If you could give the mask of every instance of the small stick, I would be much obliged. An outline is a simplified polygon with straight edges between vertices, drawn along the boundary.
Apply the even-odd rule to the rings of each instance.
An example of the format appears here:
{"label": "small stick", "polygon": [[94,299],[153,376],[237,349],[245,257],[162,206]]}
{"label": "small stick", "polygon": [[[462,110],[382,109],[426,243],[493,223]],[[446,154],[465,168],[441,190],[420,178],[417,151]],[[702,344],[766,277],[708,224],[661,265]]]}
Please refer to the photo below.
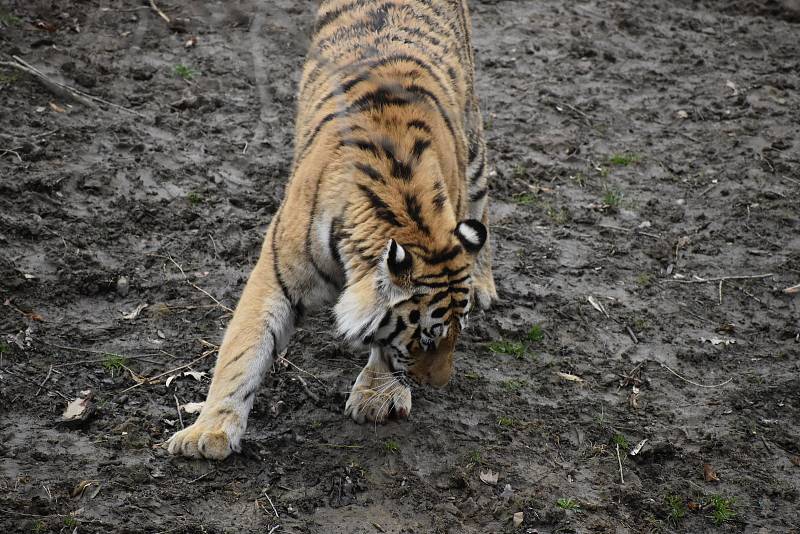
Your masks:
{"label": "small stick", "polygon": [[304,390],[307,396],[317,405],[320,401],[319,396],[310,389],[307,383],[301,376],[297,376],[297,378]]}
{"label": "small stick", "polygon": [[626,326],[627,333],[628,333],[634,343],[634,344],[638,344],[639,342],[637,337],[633,331],[629,326]]}
{"label": "small stick", "polygon": [[150,5],[153,10],[168,24],[171,24],[171,20],[156,4],[154,0],[150,0]]}
{"label": "small stick", "polygon": [[51,364],[44,380],[40,383],[40,384],[34,396],[38,396],[42,388],[46,382],[47,382],[51,375],[53,370],[53,366]]}
{"label": "small stick", "polygon": [[621,482],[621,485],[624,485],[624,480],[623,471],[619,449],[619,445],[617,442],[616,447],[616,453],[618,461],[619,466],[619,470]]}
{"label": "small stick", "polygon": [[284,362],[296,369],[296,370],[309,376],[313,378],[317,381],[324,386],[326,386],[325,382],[324,382],[315,375],[301,368],[283,356],[279,356],[279,361]]}
{"label": "small stick", "polygon": [[58,391],[47,387],[34,381],[7,368],[3,370],[23,380],[49,392],[56,394],[68,402],[74,400],[70,398]]}
{"label": "small stick", "polygon": [[702,278],[698,277],[692,280],[672,279],[666,279],[665,282],[684,283],[702,283],[722,281],[733,280],[756,279],[771,277],[775,276],[774,273],[765,273],[767,274],[749,275],[736,275],[707,278]]}
{"label": "small stick", "polygon": [[797,285],[785,288],[783,291],[784,293],[792,295],[795,294],[800,293],[800,284],[797,284]]}
{"label": "small stick", "polygon": [[188,484],[191,484],[196,482],[206,477],[215,471],[213,469],[188,482]]}
{"label": "small stick", "polygon": [[276,519],[280,519],[277,511],[273,503],[266,490],[264,490],[263,493],[264,495],[268,500],[272,508],[275,515]]}
{"label": "small stick", "polygon": [[184,278],[187,283],[210,298],[212,300],[221,308],[230,313],[235,311],[224,305],[213,296],[205,290],[190,281],[187,276],[183,269],[172,257],[168,255],[167,257],[180,271]]}
{"label": "small stick", "polygon": [[66,85],[53,80],[31,65],[25,62],[16,56],[11,56],[16,62],[10,62],[4,61],[0,62],[0,66],[3,66],[16,69],[32,76],[56,96],[74,101],[85,106],[94,109],[98,108],[95,104],[82,96],[78,90]]}
{"label": "small stick", "polygon": [[179,370],[190,367],[201,360],[207,357],[215,352],[215,350],[209,350],[204,353],[199,357],[189,363],[175,368],[167,371],[155,376],[146,378],[147,379],[143,382],[135,384],[119,393],[122,394],[136,388],[144,384],[148,384],[161,377]]}
{"label": "small stick", "polygon": [[179,399],[178,401],[177,395],[173,395],[175,401],[176,407],[178,414],[182,430],[183,429],[185,428],[181,413]]}
{"label": "small stick", "polygon": [[719,305],[722,305],[722,291],[724,280],[720,280],[719,283],[718,289],[719,297]]}
{"label": "small stick", "polygon": [[277,529],[281,527],[281,525],[279,524],[277,524],[270,529],[267,534],[273,534]]}
{"label": "small stick", "polygon": [[663,363],[659,364],[666,369],[671,373],[682,380],[693,385],[704,388],[713,388],[720,387],[729,383],[732,381],[732,378],[718,384],[708,385],[701,384],[688,379],[679,374]]}

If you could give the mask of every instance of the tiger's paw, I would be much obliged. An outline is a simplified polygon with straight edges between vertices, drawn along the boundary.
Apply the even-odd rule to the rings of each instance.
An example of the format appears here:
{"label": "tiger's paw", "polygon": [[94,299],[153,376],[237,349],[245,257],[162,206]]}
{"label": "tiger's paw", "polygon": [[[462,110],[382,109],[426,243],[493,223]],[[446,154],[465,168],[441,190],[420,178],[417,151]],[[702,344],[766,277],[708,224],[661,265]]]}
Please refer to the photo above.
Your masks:
{"label": "tiger's paw", "polygon": [[239,424],[239,416],[228,410],[223,413],[210,414],[206,417],[200,416],[197,421],[188,427],[174,434],[168,441],[166,446],[171,454],[185,456],[191,458],[204,458],[216,460],[226,459],[231,453],[240,451],[240,442],[243,431]]}
{"label": "tiger's paw", "polygon": [[355,422],[362,424],[367,421],[378,423],[384,423],[393,409],[398,418],[408,418],[412,406],[410,389],[393,378],[384,378],[377,375],[366,367],[359,375],[351,391],[345,407],[345,414],[351,417]]}
{"label": "tiger's paw", "polygon": [[476,303],[479,309],[488,310],[498,299],[498,295],[492,273],[489,271],[488,273],[481,276],[476,277],[473,282],[473,285]]}

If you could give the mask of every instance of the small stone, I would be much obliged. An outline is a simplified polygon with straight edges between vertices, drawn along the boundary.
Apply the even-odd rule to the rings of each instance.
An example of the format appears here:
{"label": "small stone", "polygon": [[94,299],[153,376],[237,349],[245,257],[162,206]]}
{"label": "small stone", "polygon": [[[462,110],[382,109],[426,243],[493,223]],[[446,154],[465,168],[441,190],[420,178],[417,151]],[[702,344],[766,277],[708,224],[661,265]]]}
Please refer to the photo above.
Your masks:
{"label": "small stone", "polygon": [[524,520],[524,512],[515,512],[513,516],[513,526],[516,528],[522,525]]}
{"label": "small stone", "polygon": [[128,278],[124,276],[120,276],[116,283],[116,293],[122,297],[128,296],[130,285]]}

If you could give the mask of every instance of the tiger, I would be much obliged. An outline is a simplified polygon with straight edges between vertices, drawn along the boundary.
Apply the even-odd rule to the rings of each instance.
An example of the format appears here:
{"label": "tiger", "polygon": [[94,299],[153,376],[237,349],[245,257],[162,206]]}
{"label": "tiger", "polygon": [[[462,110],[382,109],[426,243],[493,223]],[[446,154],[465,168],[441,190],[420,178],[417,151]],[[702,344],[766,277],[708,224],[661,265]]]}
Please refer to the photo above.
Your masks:
{"label": "tiger", "polygon": [[259,255],[222,340],[206,400],[196,422],[172,436],[165,444],[171,454],[220,460],[240,450],[248,416],[263,377],[286,348],[293,330],[309,311],[332,305],[338,332],[356,350],[370,351],[367,362],[356,378],[345,405],[345,414],[357,422],[383,422],[391,415],[406,419],[411,411],[411,389],[424,384],[442,388],[451,378],[455,345],[473,310],[489,308],[498,297],[492,271],[488,215],[488,170],[481,112],[474,88],[474,53],[471,42],[471,23],[466,0],[323,0],[319,6],[299,86],[290,177],[281,203],[269,225]]}

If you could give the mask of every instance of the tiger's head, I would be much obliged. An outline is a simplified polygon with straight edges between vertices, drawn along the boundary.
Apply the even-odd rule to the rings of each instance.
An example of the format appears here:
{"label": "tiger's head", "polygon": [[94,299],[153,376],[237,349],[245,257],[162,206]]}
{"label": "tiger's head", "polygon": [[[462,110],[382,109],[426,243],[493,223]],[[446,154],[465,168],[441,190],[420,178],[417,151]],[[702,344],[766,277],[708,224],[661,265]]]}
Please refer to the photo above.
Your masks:
{"label": "tiger's head", "polygon": [[386,363],[399,377],[409,378],[418,383],[442,387],[449,381],[453,366],[453,352],[459,333],[466,328],[469,314],[473,307],[474,299],[471,275],[476,256],[486,242],[487,230],[480,221],[469,219],[459,223],[451,230],[448,246],[434,250],[418,243],[402,243],[390,238],[377,266],[371,274],[347,286],[341,296],[335,309],[339,331],[349,341],[358,346],[379,348]]}

